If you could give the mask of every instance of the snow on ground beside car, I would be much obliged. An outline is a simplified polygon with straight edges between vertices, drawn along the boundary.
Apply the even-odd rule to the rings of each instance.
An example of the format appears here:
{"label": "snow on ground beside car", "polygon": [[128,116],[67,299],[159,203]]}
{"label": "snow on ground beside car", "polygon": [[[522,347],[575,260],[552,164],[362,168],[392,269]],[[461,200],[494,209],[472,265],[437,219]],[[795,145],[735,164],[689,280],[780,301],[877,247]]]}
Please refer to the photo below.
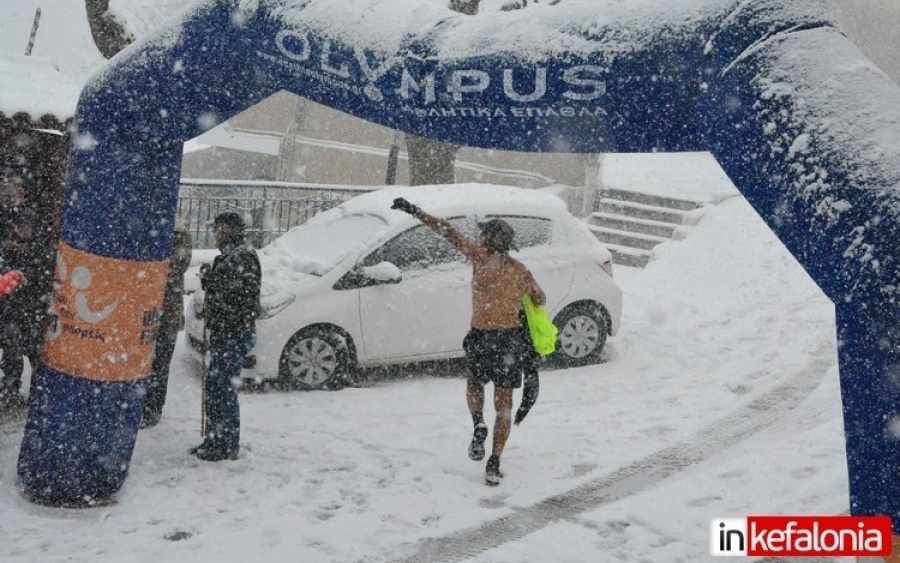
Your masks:
{"label": "snow on ground beside car", "polygon": [[626,295],[622,331],[608,342],[607,361],[599,365],[542,373],[541,397],[522,427],[515,428],[503,459],[504,481],[497,489],[483,485],[483,465],[465,457],[471,427],[461,377],[432,376],[405,367],[366,386],[334,392],[242,393],[242,453],[236,462],[202,463],[186,453],[199,439],[200,380],[187,366],[184,339],[179,339],[168,402],[160,426],[140,433],[129,476],[114,505],[78,511],[40,507],[21,499],[14,481],[22,420],[0,423],[0,561],[60,561],[285,562],[424,561],[609,563],[623,561],[695,562],[708,560],[709,519],[781,512],[801,514],[839,513],[848,507],[832,307],[740,196],[714,207],[688,239],[660,246],[657,259],[644,270],[619,267],[615,271]]}

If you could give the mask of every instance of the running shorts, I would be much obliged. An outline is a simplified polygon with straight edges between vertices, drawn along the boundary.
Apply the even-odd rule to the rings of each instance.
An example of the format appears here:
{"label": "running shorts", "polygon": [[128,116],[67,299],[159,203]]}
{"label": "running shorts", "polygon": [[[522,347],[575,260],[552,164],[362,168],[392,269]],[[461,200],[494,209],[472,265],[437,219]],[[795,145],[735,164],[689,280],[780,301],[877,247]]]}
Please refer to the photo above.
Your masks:
{"label": "running shorts", "polygon": [[530,342],[526,339],[527,333],[520,327],[510,329],[492,330],[470,329],[463,342],[463,346],[469,368],[476,380],[483,384],[491,382],[498,388],[509,389],[519,388],[522,383],[523,362],[529,352]]}

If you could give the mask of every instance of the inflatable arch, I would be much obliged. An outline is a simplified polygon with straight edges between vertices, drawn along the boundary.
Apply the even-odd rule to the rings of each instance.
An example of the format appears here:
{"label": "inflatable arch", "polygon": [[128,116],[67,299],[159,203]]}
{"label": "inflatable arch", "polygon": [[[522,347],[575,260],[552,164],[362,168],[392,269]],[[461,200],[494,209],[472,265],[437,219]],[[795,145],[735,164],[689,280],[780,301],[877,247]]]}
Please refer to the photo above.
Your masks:
{"label": "inflatable arch", "polygon": [[895,533],[900,531],[900,445],[889,430],[900,409],[898,274],[900,197],[900,90],[828,21],[823,0],[643,0],[631,2],[568,0],[552,7],[541,3],[526,10],[463,16],[430,1],[411,4],[402,0],[202,0],[153,37],[122,51],[82,92],[71,149],[53,305],[58,321],[45,346],[46,364],[38,372],[40,387],[26,424],[17,470],[27,495],[42,502],[63,503],[111,497],[125,480],[140,418],[142,386],[149,370],[156,310],[160,305],[177,197],[182,143],[282,89],[385,126],[447,142],[520,151],[591,152],[711,151],[728,175],[835,305],[852,515],[885,514],[895,517]]}

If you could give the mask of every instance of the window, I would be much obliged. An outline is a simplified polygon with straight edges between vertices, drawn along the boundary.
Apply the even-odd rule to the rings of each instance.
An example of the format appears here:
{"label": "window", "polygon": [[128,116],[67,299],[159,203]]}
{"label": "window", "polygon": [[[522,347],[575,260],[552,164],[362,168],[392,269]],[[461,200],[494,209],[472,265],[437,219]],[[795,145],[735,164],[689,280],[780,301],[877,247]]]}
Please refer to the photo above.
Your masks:
{"label": "window", "polygon": [[[381,262],[386,261],[394,264],[404,273],[452,263],[465,261],[464,255],[443,238],[423,225],[418,225],[398,235],[367,256],[362,262],[362,267],[373,266]],[[552,232],[552,222],[548,219],[535,217],[490,215],[476,220],[463,217],[449,218],[450,223],[464,236],[473,240],[478,240],[479,233],[477,223],[495,217],[502,218],[512,226],[515,232],[514,244],[520,249],[549,244]]]}
{"label": "window", "polygon": [[425,269],[436,265],[464,261],[464,256],[447,241],[423,225],[419,225],[401,233],[367,256],[362,263],[364,267],[373,266],[381,262],[386,261],[394,264],[403,272]]}
{"label": "window", "polygon": [[516,216],[499,216],[489,215],[485,220],[495,217],[498,217],[509,223],[512,227],[515,233],[514,243],[517,248],[521,249],[550,244],[552,236],[552,223],[549,219],[536,217]]}
{"label": "window", "polygon": [[493,218],[499,218],[509,223],[515,233],[514,244],[518,249],[550,244],[552,236],[552,223],[550,219],[527,216],[508,216],[492,214],[474,219],[466,218],[455,218],[450,221],[464,236],[473,240],[478,240],[480,232],[477,226],[480,222],[488,221]]}

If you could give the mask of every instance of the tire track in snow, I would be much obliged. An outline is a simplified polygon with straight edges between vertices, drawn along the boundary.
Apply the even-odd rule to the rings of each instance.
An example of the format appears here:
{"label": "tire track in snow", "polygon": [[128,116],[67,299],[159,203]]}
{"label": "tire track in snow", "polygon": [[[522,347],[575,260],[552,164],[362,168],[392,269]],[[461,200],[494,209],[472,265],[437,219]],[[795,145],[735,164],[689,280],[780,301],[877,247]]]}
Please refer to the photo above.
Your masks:
{"label": "tire track in snow", "polygon": [[798,406],[820,383],[834,362],[829,352],[815,355],[816,359],[808,370],[801,370],[741,408],[700,430],[692,441],[680,443],[649,455],[615,471],[528,507],[514,509],[512,513],[474,528],[463,530],[440,538],[427,538],[415,544],[398,547],[387,559],[373,558],[364,561],[389,560],[393,563],[420,563],[424,561],[460,562],[509,542],[521,539],[550,525],[639,493],[715,455],[772,425],[783,415]]}

